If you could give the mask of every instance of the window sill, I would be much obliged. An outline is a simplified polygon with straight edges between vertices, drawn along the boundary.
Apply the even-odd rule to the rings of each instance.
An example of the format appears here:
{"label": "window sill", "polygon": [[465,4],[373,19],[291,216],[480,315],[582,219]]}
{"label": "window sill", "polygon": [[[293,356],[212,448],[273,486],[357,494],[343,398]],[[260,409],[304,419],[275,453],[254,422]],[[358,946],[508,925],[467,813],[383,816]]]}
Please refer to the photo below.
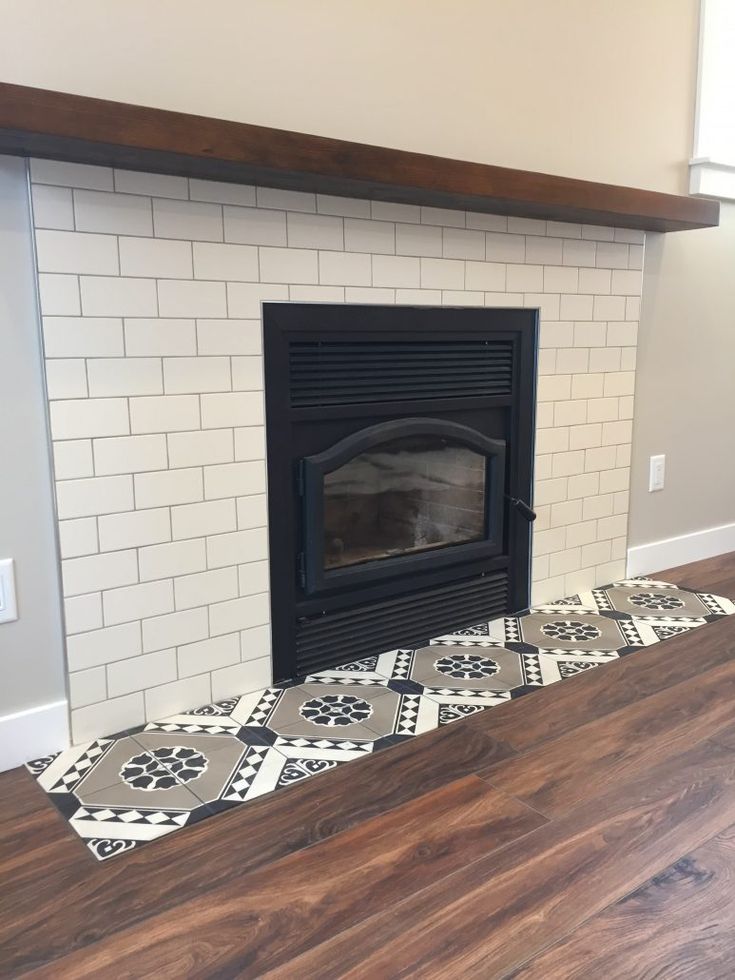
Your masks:
{"label": "window sill", "polygon": [[694,158],[690,163],[690,195],[701,196],[726,200],[735,200],[735,164],[715,161],[709,158]]}

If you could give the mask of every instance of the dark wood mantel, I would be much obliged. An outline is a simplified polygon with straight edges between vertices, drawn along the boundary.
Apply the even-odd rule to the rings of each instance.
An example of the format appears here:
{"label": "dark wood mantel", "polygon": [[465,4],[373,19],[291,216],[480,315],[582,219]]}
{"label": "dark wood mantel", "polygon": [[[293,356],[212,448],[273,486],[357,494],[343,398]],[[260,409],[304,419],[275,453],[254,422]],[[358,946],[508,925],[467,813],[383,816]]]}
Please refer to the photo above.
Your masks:
{"label": "dark wood mantel", "polygon": [[625,227],[666,232],[716,226],[719,220],[719,203],[708,199],[687,197],[451,159],[164,110],[9,84],[0,82],[0,152],[43,157],[341,195],[520,216]]}

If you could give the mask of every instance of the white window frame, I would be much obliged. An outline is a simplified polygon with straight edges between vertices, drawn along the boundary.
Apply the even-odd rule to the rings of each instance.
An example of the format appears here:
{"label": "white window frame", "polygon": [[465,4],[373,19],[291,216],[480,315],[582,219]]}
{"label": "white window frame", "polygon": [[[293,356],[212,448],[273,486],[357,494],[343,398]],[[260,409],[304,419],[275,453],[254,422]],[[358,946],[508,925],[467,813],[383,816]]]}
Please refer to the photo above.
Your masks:
{"label": "white window frame", "polygon": [[[715,75],[713,64],[714,58],[711,53],[714,38],[721,35],[724,5],[735,4],[735,0],[701,0],[696,107],[694,137],[694,153],[690,163],[690,194],[735,200],[735,60],[729,62],[724,77]],[[732,150],[723,151],[718,144],[710,122],[713,102],[724,85],[731,93],[733,140]]]}

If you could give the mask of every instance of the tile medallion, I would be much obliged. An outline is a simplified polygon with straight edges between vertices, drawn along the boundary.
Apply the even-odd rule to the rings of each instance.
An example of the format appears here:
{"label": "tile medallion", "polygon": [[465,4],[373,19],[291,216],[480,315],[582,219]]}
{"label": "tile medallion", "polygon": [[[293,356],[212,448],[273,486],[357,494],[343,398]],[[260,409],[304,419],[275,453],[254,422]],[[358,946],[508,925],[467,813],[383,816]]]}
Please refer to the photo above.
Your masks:
{"label": "tile medallion", "polygon": [[310,675],[298,684],[278,686],[213,703],[107,738],[98,739],[30,763],[26,766],[97,859],[106,860],[220,812],[475,713],[503,703],[733,613],[735,606],[729,599],[649,579],[628,579],[493,621],[463,628],[415,649],[398,649]]}

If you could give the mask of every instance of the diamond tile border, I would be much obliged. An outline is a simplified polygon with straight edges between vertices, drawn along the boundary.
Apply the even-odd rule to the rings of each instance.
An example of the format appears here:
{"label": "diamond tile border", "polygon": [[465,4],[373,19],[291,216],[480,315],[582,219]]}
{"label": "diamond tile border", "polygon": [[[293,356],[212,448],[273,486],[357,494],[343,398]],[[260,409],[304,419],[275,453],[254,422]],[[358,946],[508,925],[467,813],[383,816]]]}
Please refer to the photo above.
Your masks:
{"label": "diamond tile border", "polygon": [[523,613],[455,631],[416,649],[399,649],[316,673],[297,685],[282,685],[216,702],[107,738],[101,738],[28,763],[27,768],[97,859],[103,861],[260,796],[285,789],[315,775],[461,719],[735,613],[735,604],[726,598],[644,578],[626,580],[529,609]]}

